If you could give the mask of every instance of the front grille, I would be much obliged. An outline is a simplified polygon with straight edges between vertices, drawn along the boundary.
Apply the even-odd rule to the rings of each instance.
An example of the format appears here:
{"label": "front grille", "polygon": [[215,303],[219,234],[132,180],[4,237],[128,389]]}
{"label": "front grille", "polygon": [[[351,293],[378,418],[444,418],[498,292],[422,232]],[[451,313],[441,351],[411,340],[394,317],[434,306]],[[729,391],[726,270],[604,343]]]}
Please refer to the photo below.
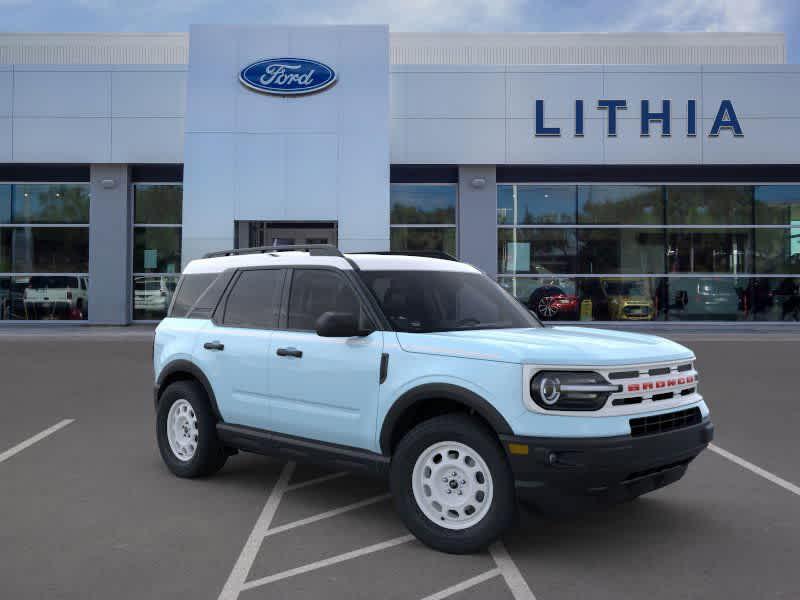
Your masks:
{"label": "front grille", "polygon": [[701,422],[702,418],[699,408],[695,407],[690,409],[669,413],[652,416],[629,419],[632,437],[661,433],[680,429],[692,426]]}

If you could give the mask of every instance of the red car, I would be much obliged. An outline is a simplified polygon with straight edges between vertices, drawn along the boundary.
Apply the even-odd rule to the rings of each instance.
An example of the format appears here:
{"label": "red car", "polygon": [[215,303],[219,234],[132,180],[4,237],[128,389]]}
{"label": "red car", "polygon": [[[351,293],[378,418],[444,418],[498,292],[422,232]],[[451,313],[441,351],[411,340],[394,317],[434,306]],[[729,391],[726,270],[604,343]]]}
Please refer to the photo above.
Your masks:
{"label": "red car", "polygon": [[543,320],[566,319],[573,319],[577,318],[579,303],[579,298],[575,295],[565,294],[563,290],[556,286],[543,286],[535,290],[531,295],[528,302],[528,307],[535,312],[538,317]]}

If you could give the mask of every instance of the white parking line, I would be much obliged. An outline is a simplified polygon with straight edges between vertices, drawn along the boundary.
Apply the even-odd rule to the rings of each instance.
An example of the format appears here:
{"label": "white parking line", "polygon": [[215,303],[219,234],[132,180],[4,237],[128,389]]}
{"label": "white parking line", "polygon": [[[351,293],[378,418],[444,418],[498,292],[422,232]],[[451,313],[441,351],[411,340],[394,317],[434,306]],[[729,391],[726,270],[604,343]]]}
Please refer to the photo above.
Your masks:
{"label": "white parking line", "polygon": [[350,474],[347,472],[339,472],[323,476],[288,486],[286,491],[292,491],[300,489],[343,477]]}
{"label": "white parking line", "polygon": [[455,594],[468,589],[495,577],[501,574],[499,568],[495,568],[437,592],[422,599],[423,600],[442,600]]}
{"label": "white parking line", "polygon": [[40,441],[59,430],[74,422],[74,419],[65,419],[7,450],[0,454],[0,464],[25,449]]}
{"label": "white parking line", "polygon": [[709,449],[723,457],[777,485],[796,495],[800,496],[800,487],[774,474],[767,471],[748,461],[713,444],[709,444]]}
{"label": "white parking line", "polygon": [[501,541],[496,541],[489,549],[492,556],[500,572],[504,578],[515,600],[536,600],[534,595],[515,563],[508,553],[504,545]]}
{"label": "white parking line", "polygon": [[378,496],[372,497],[346,506],[321,513],[280,526],[268,530],[264,533],[264,537],[269,536],[309,524],[332,517],[373,504],[384,501],[390,498],[390,493]]}
{"label": "white parking line", "polygon": [[383,550],[409,542],[415,539],[413,535],[405,535],[346,553],[311,563],[292,569],[287,570],[273,575],[250,581],[241,586],[241,591],[243,591],[268,584],[346,561]]}
{"label": "white parking line", "polygon": [[283,468],[279,477],[273,488],[255,525],[238,558],[220,595],[218,600],[236,600],[244,588],[244,584],[259,550],[263,539],[269,527],[287,487],[295,468],[295,463],[289,460]]}

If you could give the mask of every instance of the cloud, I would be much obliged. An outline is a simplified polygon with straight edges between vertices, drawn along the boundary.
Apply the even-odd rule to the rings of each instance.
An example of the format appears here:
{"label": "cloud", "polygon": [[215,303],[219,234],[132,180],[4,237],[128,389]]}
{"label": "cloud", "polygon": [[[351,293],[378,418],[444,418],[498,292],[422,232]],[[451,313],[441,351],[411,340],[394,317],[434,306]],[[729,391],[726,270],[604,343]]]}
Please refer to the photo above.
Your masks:
{"label": "cloud", "polygon": [[630,31],[728,31],[737,32],[778,30],[782,20],[782,11],[777,4],[768,0],[662,0],[658,2],[644,1],[633,11],[631,16],[622,21],[620,29]]}
{"label": "cloud", "polygon": [[292,11],[285,13],[288,22],[300,21],[310,23],[334,24],[339,23],[388,23],[392,31],[431,31],[454,30],[464,31],[493,29],[519,23],[521,11],[524,5],[523,0],[393,0],[386,1],[365,0],[322,2],[317,8],[310,11]]}

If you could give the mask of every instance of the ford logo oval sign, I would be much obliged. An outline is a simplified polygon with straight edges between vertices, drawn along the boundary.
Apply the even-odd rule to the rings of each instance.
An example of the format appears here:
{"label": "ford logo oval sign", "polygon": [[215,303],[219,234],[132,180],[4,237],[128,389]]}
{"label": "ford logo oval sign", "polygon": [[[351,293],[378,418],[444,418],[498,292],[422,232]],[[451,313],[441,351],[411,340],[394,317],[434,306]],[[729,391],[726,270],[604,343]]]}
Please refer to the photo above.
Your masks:
{"label": "ford logo oval sign", "polygon": [[261,60],[251,64],[242,69],[239,76],[240,81],[246,86],[256,91],[278,95],[299,95],[313,93],[324,89],[336,82],[336,74],[333,69],[322,63],[310,59],[290,58],[274,58]]}

